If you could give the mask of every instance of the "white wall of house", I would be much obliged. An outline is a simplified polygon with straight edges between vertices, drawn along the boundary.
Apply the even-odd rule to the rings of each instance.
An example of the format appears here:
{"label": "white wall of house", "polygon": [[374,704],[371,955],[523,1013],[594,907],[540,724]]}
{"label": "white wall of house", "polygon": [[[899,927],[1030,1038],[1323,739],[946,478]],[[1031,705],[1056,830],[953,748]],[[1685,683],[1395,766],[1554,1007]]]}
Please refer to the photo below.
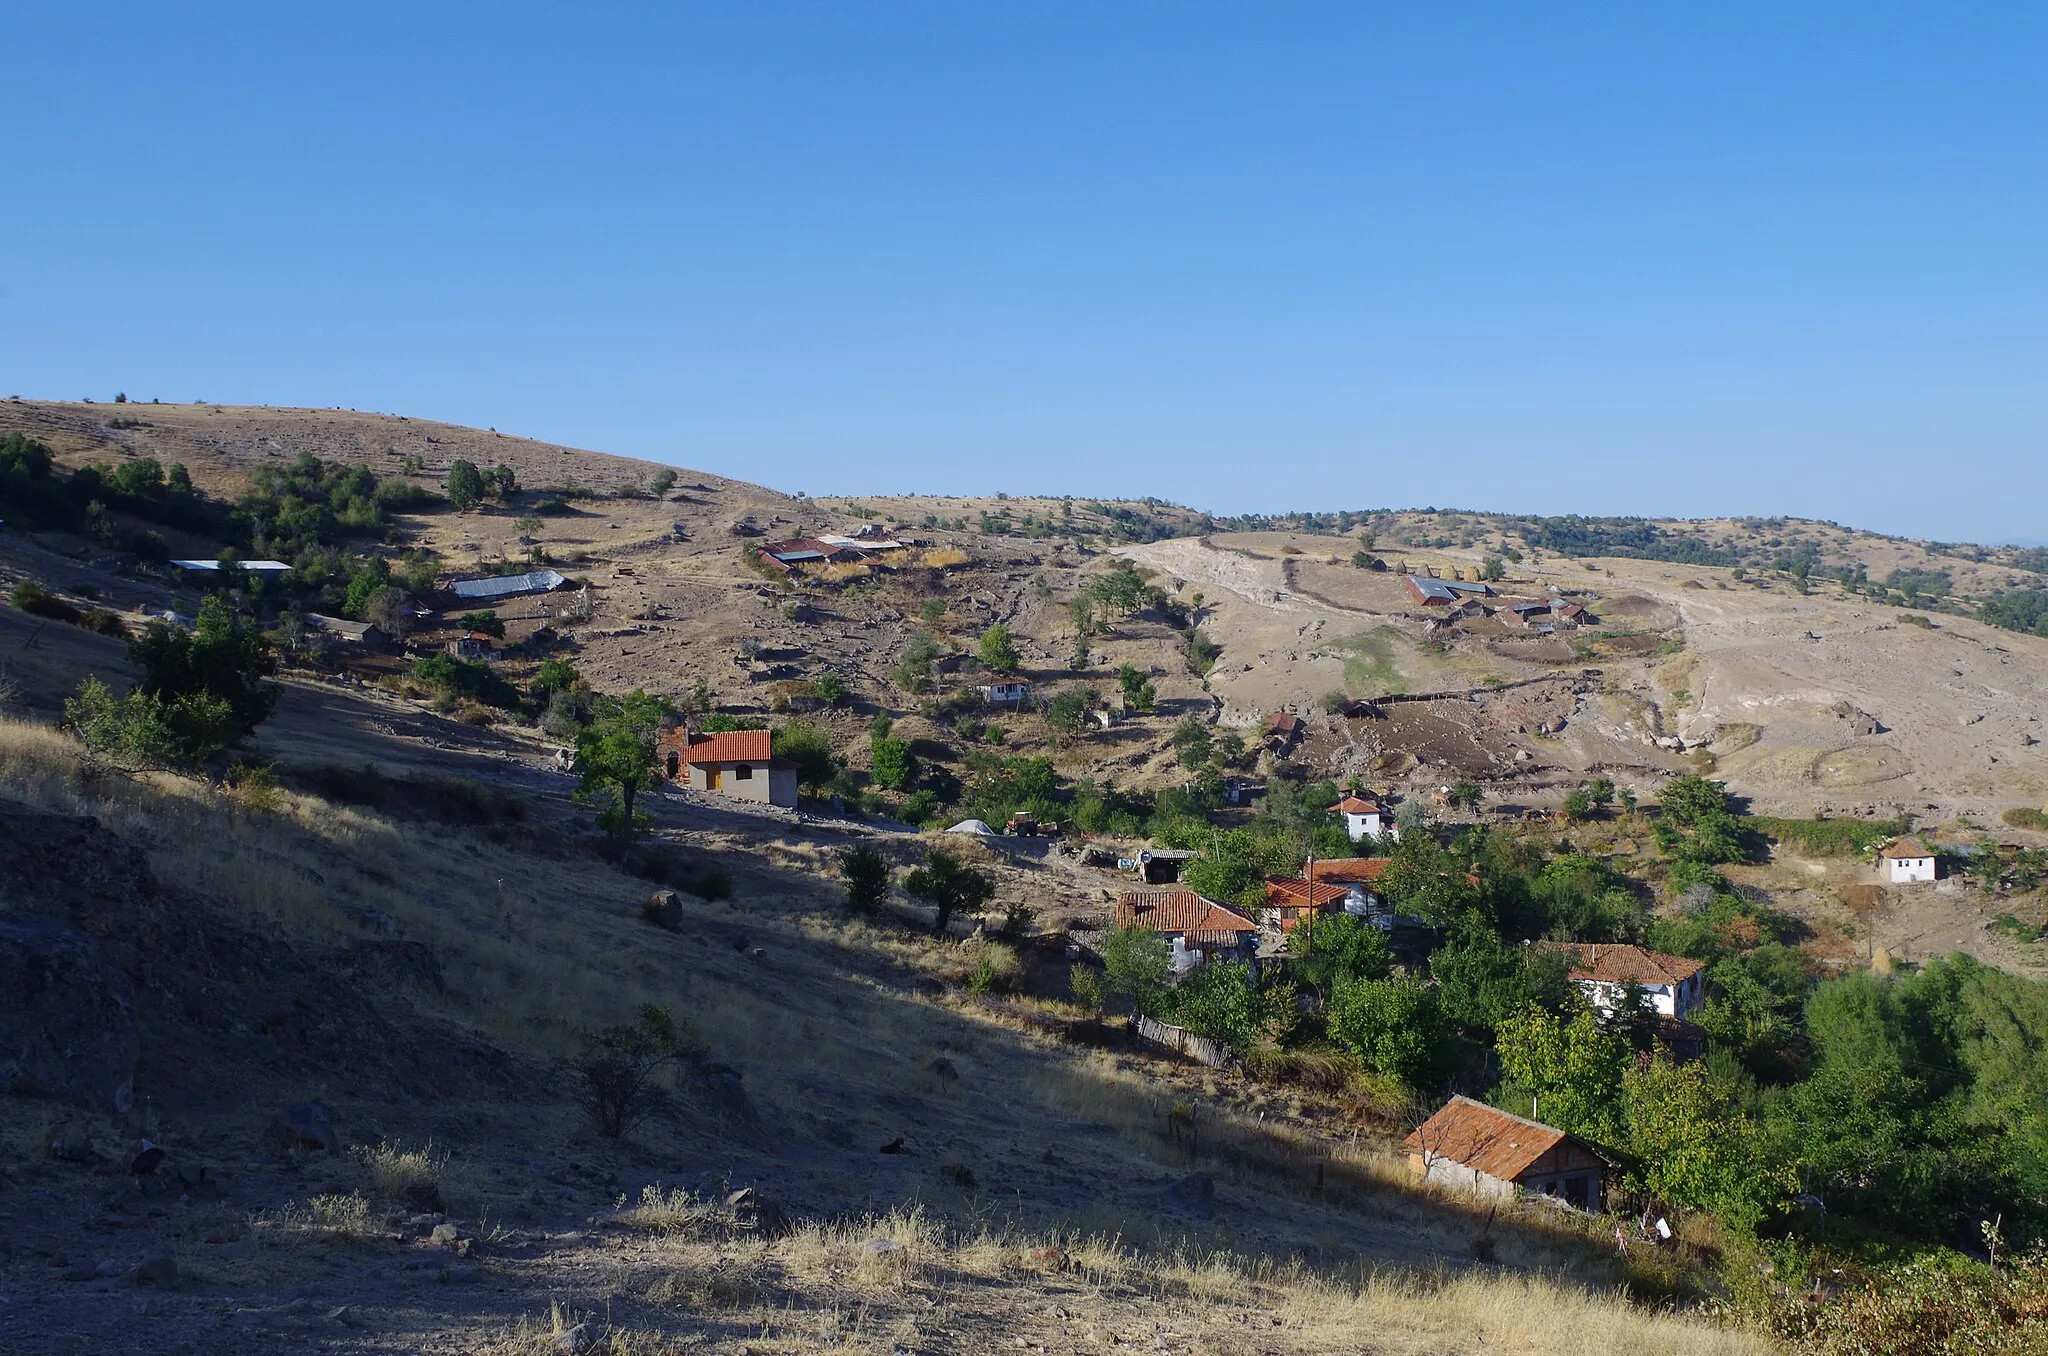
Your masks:
{"label": "white wall of house", "polygon": [[1365,814],[1359,813],[1346,813],[1344,816],[1350,840],[1355,843],[1367,837],[1379,838],[1385,831],[1382,814],[1377,813]]}
{"label": "white wall of house", "polygon": [[[1698,1008],[1702,1000],[1704,972],[1698,972],[1676,985],[1638,985],[1658,1014],[1685,1019]],[[1603,981],[1582,979],[1575,981],[1596,1008],[1603,1012],[1611,1012],[1623,999],[1627,986]]]}
{"label": "white wall of house", "polygon": [[1931,882],[1936,880],[1936,858],[1929,857],[1893,858],[1885,859],[1889,868],[1889,879],[1891,883]]}
{"label": "white wall of house", "polygon": [[797,800],[796,773],[792,770],[773,770],[766,762],[704,765],[689,764],[687,783],[692,789],[714,791],[732,798],[793,807]]}

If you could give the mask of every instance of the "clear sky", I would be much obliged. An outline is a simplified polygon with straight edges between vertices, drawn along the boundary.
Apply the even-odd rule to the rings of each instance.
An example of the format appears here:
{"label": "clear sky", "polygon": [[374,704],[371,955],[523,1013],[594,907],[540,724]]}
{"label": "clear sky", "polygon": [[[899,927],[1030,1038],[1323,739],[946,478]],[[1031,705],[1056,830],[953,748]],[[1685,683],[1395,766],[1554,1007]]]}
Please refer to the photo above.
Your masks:
{"label": "clear sky", "polygon": [[2048,16],[2042,4],[1142,4],[292,5],[17,5],[0,27],[7,91],[0,105],[0,394],[324,405],[403,412],[661,459],[803,491],[1154,494],[1220,513],[1422,505],[1544,512],[1804,515],[1940,539],[2048,539]]}

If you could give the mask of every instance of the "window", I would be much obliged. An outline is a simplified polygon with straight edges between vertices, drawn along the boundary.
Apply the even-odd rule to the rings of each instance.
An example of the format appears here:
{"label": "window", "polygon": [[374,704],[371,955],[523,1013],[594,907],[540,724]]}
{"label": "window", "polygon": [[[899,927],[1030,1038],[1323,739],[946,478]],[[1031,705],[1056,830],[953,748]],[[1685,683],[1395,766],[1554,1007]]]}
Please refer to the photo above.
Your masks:
{"label": "window", "polygon": [[740,764],[734,768],[734,776],[736,780],[746,780],[751,779],[753,771],[750,764]]}

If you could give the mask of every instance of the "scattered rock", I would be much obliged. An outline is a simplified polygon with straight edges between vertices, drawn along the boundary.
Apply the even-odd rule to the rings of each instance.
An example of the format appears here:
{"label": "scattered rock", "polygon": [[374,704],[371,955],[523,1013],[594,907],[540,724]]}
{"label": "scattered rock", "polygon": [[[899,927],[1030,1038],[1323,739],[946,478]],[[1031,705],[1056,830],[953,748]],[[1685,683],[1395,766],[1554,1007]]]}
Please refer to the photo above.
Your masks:
{"label": "scattered rock", "polygon": [[83,1164],[96,1161],[99,1156],[93,1149],[88,1132],[81,1128],[68,1127],[52,1138],[49,1150],[51,1157],[59,1161]]}
{"label": "scattered rock", "polygon": [[550,1349],[554,1356],[581,1356],[592,1349],[597,1340],[597,1336],[588,1323],[579,1323],[554,1335]]}
{"label": "scattered rock", "polygon": [[903,1254],[906,1250],[904,1245],[891,1239],[876,1237],[867,1241],[864,1251],[875,1256],[890,1256]]}
{"label": "scattered rock", "polygon": [[277,1113],[273,1122],[273,1131],[291,1147],[317,1148],[330,1153],[338,1152],[338,1141],[334,1127],[334,1115],[332,1109],[317,1101],[303,1101],[286,1107]]}
{"label": "scattered rock", "polygon": [[900,1136],[879,1147],[878,1152],[885,1154],[901,1154],[907,1152],[904,1137]]}
{"label": "scattered rock", "polygon": [[959,1081],[960,1073],[957,1067],[948,1059],[941,1057],[931,1061],[928,1067],[933,1074],[944,1081]]}
{"label": "scattered rock", "polygon": [[123,1270],[122,1265],[117,1261],[109,1259],[100,1262],[94,1270],[94,1276],[101,1278],[111,1278],[119,1276]]}
{"label": "scattered rock", "polygon": [[457,1241],[459,1233],[457,1226],[451,1223],[444,1222],[434,1226],[429,1235],[429,1241],[438,1246],[448,1246],[453,1244]]}
{"label": "scattered rock", "polygon": [[1203,1171],[1196,1171],[1169,1185],[1162,1193],[1161,1202],[1166,1208],[1205,1219],[1210,1218],[1214,1210],[1214,1185],[1211,1176]]}
{"label": "scattered rock", "polygon": [[89,1262],[80,1262],[69,1267],[64,1274],[64,1280],[73,1283],[89,1281],[95,1279],[98,1273],[94,1264]]}
{"label": "scattered rock", "polygon": [[680,931],[682,923],[682,906],[680,898],[675,891],[666,889],[653,893],[643,905],[642,914],[644,920],[671,931]]}
{"label": "scattered rock", "polygon": [[131,1161],[129,1167],[129,1174],[143,1178],[155,1174],[166,1158],[166,1150],[145,1139],[140,1141],[137,1152]]}
{"label": "scattered rock", "polygon": [[131,1108],[138,1043],[133,984],[107,957],[98,939],[53,917],[12,909],[0,912],[0,1091],[46,1096],[99,1110],[124,1113]]}
{"label": "scattered rock", "polygon": [[177,1284],[180,1274],[175,1258],[168,1251],[150,1255],[137,1267],[134,1278],[137,1285],[170,1288]]}

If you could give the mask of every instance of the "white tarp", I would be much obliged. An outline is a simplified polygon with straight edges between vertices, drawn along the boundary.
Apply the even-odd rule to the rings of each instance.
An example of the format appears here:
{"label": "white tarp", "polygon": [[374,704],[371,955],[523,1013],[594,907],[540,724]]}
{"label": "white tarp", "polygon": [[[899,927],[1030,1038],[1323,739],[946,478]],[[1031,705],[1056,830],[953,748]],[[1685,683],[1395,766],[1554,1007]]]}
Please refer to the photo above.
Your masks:
{"label": "white tarp", "polygon": [[985,822],[978,819],[967,819],[949,828],[944,832],[951,833],[968,834],[978,836],[996,836],[993,830]]}

